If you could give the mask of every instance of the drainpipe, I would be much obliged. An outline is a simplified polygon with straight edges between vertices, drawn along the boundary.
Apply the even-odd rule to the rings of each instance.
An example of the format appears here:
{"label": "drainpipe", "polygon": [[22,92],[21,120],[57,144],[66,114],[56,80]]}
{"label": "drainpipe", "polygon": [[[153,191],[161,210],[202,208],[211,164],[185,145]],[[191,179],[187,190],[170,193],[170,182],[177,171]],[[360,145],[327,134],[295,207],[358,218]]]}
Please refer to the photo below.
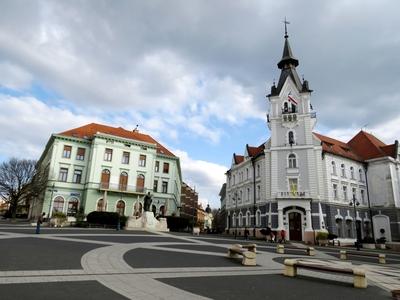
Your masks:
{"label": "drainpipe", "polygon": [[253,219],[254,221],[253,234],[254,239],[256,235],[256,180],[255,163],[254,158],[252,158],[253,174],[253,210]]}
{"label": "drainpipe", "polygon": [[364,171],[366,184],[367,194],[368,205],[369,211],[371,224],[372,236],[375,242],[375,235],[374,231],[372,211],[370,201],[369,189],[368,184],[368,179],[367,172],[368,166],[366,163],[365,166]]}

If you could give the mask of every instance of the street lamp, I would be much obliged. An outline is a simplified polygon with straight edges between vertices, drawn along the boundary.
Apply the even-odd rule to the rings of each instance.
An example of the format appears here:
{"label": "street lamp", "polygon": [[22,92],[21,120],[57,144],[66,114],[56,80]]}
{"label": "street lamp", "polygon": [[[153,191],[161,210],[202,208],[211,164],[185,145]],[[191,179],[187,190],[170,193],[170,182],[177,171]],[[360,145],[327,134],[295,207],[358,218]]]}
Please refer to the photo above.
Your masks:
{"label": "street lamp", "polygon": [[53,183],[52,186],[52,188],[47,191],[51,191],[50,202],[49,200],[49,205],[48,220],[50,226],[50,219],[51,207],[53,198],[53,194],[54,192],[58,192],[59,191],[55,189],[55,183]]}
{"label": "street lamp", "polygon": [[350,203],[348,204],[351,206],[353,206],[354,211],[354,215],[356,234],[356,244],[357,250],[360,250],[361,231],[360,225],[362,225],[357,222],[357,211],[356,207],[360,205],[360,204],[356,199],[354,194],[353,193],[353,197]]}
{"label": "street lamp", "polygon": [[237,222],[238,224],[237,220],[238,221],[236,216],[237,210],[237,201],[241,199],[238,196],[238,194],[236,190],[234,193],[234,197],[231,199],[235,200],[235,219],[236,217],[235,224],[235,240],[237,237]]}

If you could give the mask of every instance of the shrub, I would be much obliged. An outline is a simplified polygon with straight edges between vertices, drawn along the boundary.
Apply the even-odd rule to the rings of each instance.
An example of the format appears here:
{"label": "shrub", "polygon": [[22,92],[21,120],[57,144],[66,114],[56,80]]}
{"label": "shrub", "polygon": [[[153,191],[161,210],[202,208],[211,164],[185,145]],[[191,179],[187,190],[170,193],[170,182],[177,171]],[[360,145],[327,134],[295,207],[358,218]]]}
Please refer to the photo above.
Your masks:
{"label": "shrub", "polygon": [[374,244],[375,242],[373,238],[371,237],[364,237],[361,242],[363,243],[370,244]]}
{"label": "shrub", "polygon": [[67,220],[67,217],[64,213],[60,212],[56,212],[58,211],[54,212],[53,212],[51,216],[53,218],[59,219],[62,223],[63,222]]}
{"label": "shrub", "polygon": [[327,239],[330,240],[336,239],[338,236],[337,235],[332,233],[328,233],[328,235]]}
{"label": "shrub", "polygon": [[327,240],[328,238],[328,232],[321,231],[317,233],[316,239],[319,240]]}
{"label": "shrub", "polygon": [[384,237],[382,237],[378,239],[375,241],[379,244],[385,244],[386,242],[386,238]]}
{"label": "shrub", "polygon": [[120,217],[118,213],[114,212],[103,212],[93,211],[87,215],[87,222],[91,224],[111,225],[112,225],[116,226],[118,221]]}
{"label": "shrub", "polygon": [[172,216],[167,216],[167,225],[170,231],[183,231],[188,227],[189,223],[189,219],[184,218],[180,217]]}

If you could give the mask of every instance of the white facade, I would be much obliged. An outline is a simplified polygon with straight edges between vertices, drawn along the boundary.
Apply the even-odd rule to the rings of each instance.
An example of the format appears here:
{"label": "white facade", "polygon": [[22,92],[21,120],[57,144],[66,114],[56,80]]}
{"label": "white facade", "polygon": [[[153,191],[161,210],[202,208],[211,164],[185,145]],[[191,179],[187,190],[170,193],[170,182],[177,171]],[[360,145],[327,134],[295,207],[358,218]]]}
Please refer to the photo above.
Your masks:
{"label": "white facade", "polygon": [[[255,235],[262,228],[269,227],[276,231],[285,230],[287,239],[310,241],[314,239],[315,230],[333,232],[341,237],[356,238],[356,224],[360,225],[360,238],[372,235],[371,220],[376,219],[377,226],[373,228],[375,239],[383,236],[388,240],[400,238],[400,168],[398,143],[386,146],[372,135],[371,142],[377,149],[379,158],[366,159],[363,146],[351,148],[348,144],[313,133],[317,118],[311,104],[311,92],[306,81],[300,82],[295,68],[298,64],[291,51],[286,35],[284,53],[278,65],[282,72],[277,86],[273,85],[269,99],[268,126],[270,130],[270,139],[250,154],[247,146],[243,156],[234,154],[231,167],[227,172],[226,191],[227,231],[233,234],[243,233],[243,227],[253,227]],[[364,132],[358,133],[368,139],[370,135]],[[356,138],[352,143],[361,143],[360,138]],[[353,202],[359,205],[354,208]]]}

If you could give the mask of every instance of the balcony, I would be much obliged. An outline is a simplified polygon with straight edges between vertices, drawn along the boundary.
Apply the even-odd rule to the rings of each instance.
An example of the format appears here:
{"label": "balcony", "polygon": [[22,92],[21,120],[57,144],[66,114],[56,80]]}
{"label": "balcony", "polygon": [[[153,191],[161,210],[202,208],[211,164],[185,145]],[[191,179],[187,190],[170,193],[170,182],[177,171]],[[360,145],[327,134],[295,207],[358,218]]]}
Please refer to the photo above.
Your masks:
{"label": "balcony", "polygon": [[297,113],[290,113],[284,112],[286,113],[282,113],[282,121],[285,122],[296,122],[297,120]]}
{"label": "balcony", "polygon": [[148,189],[140,186],[135,186],[122,184],[106,183],[102,182],[104,183],[99,183],[98,186],[99,190],[103,191],[116,192],[121,193],[140,194],[144,194],[148,192],[152,192],[152,189]]}
{"label": "balcony", "polygon": [[278,193],[277,191],[276,198],[279,199],[304,199],[311,198],[310,195],[311,194],[307,191],[279,191]]}

